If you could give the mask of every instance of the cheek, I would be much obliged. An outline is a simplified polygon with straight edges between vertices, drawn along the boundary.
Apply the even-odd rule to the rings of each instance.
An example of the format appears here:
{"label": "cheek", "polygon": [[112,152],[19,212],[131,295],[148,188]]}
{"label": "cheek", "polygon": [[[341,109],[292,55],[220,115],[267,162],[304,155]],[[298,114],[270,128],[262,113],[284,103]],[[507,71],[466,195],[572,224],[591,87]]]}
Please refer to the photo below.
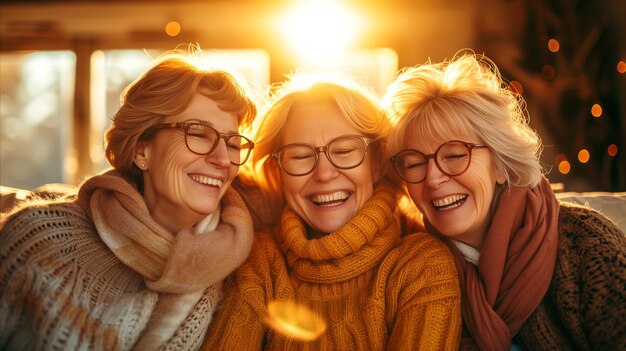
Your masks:
{"label": "cheek", "polygon": [[160,171],[155,176],[160,179],[169,179],[173,182],[176,182],[178,177],[182,176],[182,173],[178,171],[183,168],[188,163],[192,161],[189,157],[184,143],[172,143],[162,148],[153,161],[157,166],[154,168]]}

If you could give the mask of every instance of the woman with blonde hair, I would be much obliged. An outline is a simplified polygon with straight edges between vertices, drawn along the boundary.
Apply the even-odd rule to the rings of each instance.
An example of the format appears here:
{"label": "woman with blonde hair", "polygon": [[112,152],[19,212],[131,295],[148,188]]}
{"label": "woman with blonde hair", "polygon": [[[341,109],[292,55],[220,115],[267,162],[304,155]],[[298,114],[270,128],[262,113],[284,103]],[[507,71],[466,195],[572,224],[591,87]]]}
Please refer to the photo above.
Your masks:
{"label": "woman with blonde hair", "polygon": [[226,280],[224,305],[211,325],[205,350],[372,350],[395,349],[452,350],[458,347],[461,320],[458,284],[452,256],[444,244],[428,234],[418,233],[401,238],[396,201],[397,189],[385,180],[384,139],[391,125],[378,108],[376,97],[362,86],[334,77],[311,77],[303,72],[293,76],[277,90],[262,120],[253,157],[253,164],[260,187],[265,190],[273,203],[282,206],[282,214],[275,228],[257,233],[249,259]]}
{"label": "woman with blonde hair", "polygon": [[87,179],[73,196],[53,202],[27,203],[2,219],[0,245],[0,346],[3,350],[81,349],[110,350],[149,349],[195,350],[201,345],[215,309],[222,297],[221,281],[246,259],[253,240],[252,222],[242,198],[229,186],[245,162],[255,144],[237,131],[253,122],[257,108],[241,84],[226,71],[201,69],[192,63],[193,55],[171,53],[162,57],[123,92],[121,104],[105,137],[106,155],[113,169]]}
{"label": "woman with blonde hair", "polygon": [[613,222],[591,209],[557,201],[540,163],[541,139],[529,125],[523,98],[508,89],[494,64],[484,57],[472,54],[462,54],[447,62],[422,65],[405,69],[389,87],[383,105],[395,123],[386,149],[398,175],[404,180],[408,193],[423,216],[427,230],[445,239],[455,256],[462,291],[463,349],[508,350],[513,346],[531,350],[626,350],[626,237]]}

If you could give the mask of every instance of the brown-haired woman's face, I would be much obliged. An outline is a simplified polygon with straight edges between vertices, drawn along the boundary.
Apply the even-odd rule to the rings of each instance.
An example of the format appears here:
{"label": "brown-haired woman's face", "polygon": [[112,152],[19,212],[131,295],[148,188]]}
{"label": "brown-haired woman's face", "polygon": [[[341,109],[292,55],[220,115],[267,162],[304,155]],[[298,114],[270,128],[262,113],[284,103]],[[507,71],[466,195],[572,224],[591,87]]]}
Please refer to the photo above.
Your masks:
{"label": "brown-haired woman's face", "polygon": [[[364,204],[373,194],[373,184],[378,178],[372,163],[369,151],[360,165],[350,169],[341,169],[333,166],[324,153],[319,153],[318,161],[314,169],[306,175],[296,176],[290,175],[282,171],[282,182],[287,203],[297,214],[313,228],[322,233],[330,233],[340,228],[358,212]],[[363,135],[357,130],[351,126],[335,105],[328,103],[302,103],[293,107],[290,113],[288,121],[284,127],[282,145],[297,143],[305,143],[315,147],[325,146],[338,137],[348,135]],[[302,162],[301,157],[296,154],[291,157]],[[305,157],[311,158],[310,151]],[[338,150],[337,154],[346,150]],[[341,158],[341,153],[335,156]]]}
{"label": "brown-haired woman's face", "polygon": [[[171,231],[177,231],[194,224],[217,209],[219,202],[236,175],[239,168],[230,162],[227,147],[224,139],[219,139],[216,148],[208,155],[199,155],[189,150],[185,142],[185,133],[183,128],[166,128],[158,131],[151,140],[138,144],[135,162],[141,169],[140,163],[145,162],[147,166],[143,173],[144,181],[144,197],[151,215],[159,222]],[[238,133],[238,120],[236,115],[221,110],[215,102],[204,95],[196,94],[190,104],[180,115],[168,117],[164,122],[168,123],[179,122],[200,122],[210,126],[222,133]]]}

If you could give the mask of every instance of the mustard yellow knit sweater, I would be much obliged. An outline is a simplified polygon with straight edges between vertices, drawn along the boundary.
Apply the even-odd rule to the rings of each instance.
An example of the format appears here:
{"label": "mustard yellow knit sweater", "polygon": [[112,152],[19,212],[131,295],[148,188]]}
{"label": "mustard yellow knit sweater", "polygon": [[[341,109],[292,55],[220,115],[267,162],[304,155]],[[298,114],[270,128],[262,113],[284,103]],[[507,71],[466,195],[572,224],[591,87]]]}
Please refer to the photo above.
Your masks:
{"label": "mustard yellow knit sweater", "polygon": [[[211,325],[204,350],[456,350],[459,342],[461,325],[459,284],[453,258],[445,245],[432,236],[424,233],[413,234],[400,238],[400,231],[394,212],[396,207],[393,190],[387,185],[380,185],[361,211],[341,229],[320,239],[307,240],[304,223],[294,212],[287,208],[283,213],[279,230],[257,234],[250,258],[225,283],[225,302]],[[314,341],[302,341],[280,334],[266,324],[268,302],[290,300],[303,304],[323,318],[327,325],[326,331]]]}

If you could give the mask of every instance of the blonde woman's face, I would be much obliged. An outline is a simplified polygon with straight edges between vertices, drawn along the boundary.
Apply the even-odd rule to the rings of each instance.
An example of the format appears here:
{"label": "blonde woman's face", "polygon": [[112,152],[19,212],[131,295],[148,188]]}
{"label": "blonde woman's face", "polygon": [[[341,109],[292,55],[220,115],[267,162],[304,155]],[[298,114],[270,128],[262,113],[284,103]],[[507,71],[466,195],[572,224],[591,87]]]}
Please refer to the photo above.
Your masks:
{"label": "blonde woman's face", "polygon": [[[424,181],[415,184],[407,183],[408,192],[414,203],[436,230],[443,235],[463,242],[477,248],[481,247],[490,219],[490,209],[494,194],[496,183],[504,181],[498,175],[490,150],[486,148],[475,148],[471,154],[471,161],[468,169],[463,173],[457,176],[449,176],[441,172],[432,158],[428,160],[426,177]],[[478,144],[483,144],[479,137],[468,135],[451,135],[450,139],[440,140],[408,131],[406,148],[415,149],[427,155],[433,154],[440,145],[451,140],[458,140]]]}
{"label": "blonde woman's face", "polygon": [[[293,176],[281,171],[283,187],[287,203],[307,224],[322,234],[330,233],[340,228],[350,220],[373,194],[374,183],[377,177],[371,161],[371,153],[367,152],[363,162],[357,167],[350,169],[339,169],[332,165],[324,153],[319,153],[318,163],[310,174],[299,176]],[[347,135],[363,135],[350,125],[335,105],[328,103],[303,103],[297,105],[291,110],[288,121],[284,127],[282,145],[294,143],[305,143],[317,147],[324,146],[337,137]]]}
{"label": "blonde woman's face", "polygon": [[[171,231],[175,232],[195,224],[216,210],[222,197],[238,172],[239,167],[230,162],[225,141],[220,139],[214,151],[207,155],[199,155],[192,152],[186,147],[183,128],[160,129],[151,140],[138,145],[135,162],[139,168],[144,161],[147,167],[143,170],[144,184],[144,197],[149,210],[154,219]],[[201,122],[209,125],[219,132],[226,133],[237,133],[238,121],[236,115],[222,111],[214,101],[198,93],[186,109],[180,115],[169,117],[165,122]]]}

